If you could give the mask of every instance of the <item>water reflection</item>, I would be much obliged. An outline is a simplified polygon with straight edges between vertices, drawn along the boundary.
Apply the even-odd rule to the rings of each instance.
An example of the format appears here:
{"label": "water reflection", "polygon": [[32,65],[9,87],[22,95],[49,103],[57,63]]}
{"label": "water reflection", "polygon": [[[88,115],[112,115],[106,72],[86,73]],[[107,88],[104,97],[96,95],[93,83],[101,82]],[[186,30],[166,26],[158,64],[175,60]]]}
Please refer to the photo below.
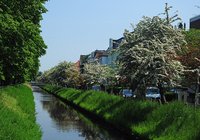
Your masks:
{"label": "water reflection", "polygon": [[88,119],[84,116],[76,111],[71,107],[66,105],[51,95],[43,93],[36,88],[37,89],[36,93],[34,89],[34,93],[36,108],[37,116],[37,121],[40,125],[43,132],[43,140],[55,140],[53,139],[64,140],[66,139],[75,140],[83,139],[88,140],[122,140],[127,139],[122,136],[118,135],[115,135],[118,133],[110,131],[109,132],[102,127],[97,124],[95,124]]}

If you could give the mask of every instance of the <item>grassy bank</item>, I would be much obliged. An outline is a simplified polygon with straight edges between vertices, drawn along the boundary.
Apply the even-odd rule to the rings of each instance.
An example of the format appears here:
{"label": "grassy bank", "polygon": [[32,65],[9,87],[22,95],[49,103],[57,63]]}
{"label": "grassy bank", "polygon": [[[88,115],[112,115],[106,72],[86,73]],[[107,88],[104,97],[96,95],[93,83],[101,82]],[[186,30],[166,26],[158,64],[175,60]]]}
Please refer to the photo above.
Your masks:
{"label": "grassy bank", "polygon": [[0,140],[40,140],[41,138],[41,132],[39,127],[36,123],[35,116],[35,111],[34,100],[31,89],[28,86],[24,85],[18,85],[14,86],[10,86],[6,87],[0,89]]}
{"label": "grassy bank", "polygon": [[81,107],[103,118],[108,122],[113,124],[117,127],[148,138],[152,139],[183,140],[191,140],[200,139],[200,125],[198,124],[200,121],[200,109],[185,105],[179,102],[173,102],[168,104],[160,105],[155,102],[145,101],[129,100],[102,92],[87,91],[83,91],[72,89],[66,89],[62,88],[54,87],[48,85],[43,87],[48,91],[57,95],[72,102]]}

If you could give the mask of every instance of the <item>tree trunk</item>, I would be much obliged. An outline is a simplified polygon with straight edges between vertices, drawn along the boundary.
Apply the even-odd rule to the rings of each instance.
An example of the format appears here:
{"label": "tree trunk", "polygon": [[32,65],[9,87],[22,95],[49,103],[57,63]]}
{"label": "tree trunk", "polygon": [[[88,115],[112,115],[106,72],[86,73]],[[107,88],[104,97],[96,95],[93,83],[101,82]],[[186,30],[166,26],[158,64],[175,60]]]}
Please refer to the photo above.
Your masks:
{"label": "tree trunk", "polygon": [[166,99],[164,94],[164,90],[163,86],[161,82],[159,82],[158,85],[159,92],[160,94],[161,102],[162,104],[166,103]]}
{"label": "tree trunk", "polygon": [[146,87],[139,85],[141,86],[138,86],[134,92],[135,93],[137,98],[143,100],[145,99],[146,89]]}

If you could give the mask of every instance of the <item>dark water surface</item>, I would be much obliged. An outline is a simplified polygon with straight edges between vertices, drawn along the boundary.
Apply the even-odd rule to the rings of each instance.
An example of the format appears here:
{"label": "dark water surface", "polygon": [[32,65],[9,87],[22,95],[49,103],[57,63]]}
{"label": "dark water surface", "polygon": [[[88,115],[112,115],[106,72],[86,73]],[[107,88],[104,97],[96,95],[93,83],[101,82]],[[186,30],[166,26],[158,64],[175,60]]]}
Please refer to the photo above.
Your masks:
{"label": "dark water surface", "polygon": [[36,118],[37,122],[40,126],[43,133],[42,138],[42,140],[126,140],[125,136],[122,136],[120,133],[113,130],[107,129],[103,125],[96,123],[93,122],[80,113],[75,110],[71,107],[65,104],[58,99],[53,96],[49,94],[45,94],[42,90],[37,87],[33,87],[34,98],[36,110]]}

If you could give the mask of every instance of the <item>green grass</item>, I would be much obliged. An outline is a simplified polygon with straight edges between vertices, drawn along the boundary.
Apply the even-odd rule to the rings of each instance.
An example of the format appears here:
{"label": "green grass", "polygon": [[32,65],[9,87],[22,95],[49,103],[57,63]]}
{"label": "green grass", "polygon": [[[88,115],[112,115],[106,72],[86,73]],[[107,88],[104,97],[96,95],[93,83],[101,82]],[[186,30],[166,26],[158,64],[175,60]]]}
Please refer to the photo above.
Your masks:
{"label": "green grass", "polygon": [[173,102],[164,105],[160,105],[155,102],[124,99],[118,96],[110,95],[106,93],[102,92],[88,91],[83,91],[72,89],[61,88],[50,86],[46,86],[42,87],[54,93],[63,98],[73,102],[83,108],[94,113],[103,118],[108,122],[109,122],[120,128],[142,136],[150,139],[169,140],[191,140],[200,139],[200,124],[199,126],[200,118],[200,109],[191,106],[187,106],[182,103],[178,102]]}
{"label": "green grass", "polygon": [[35,108],[33,95],[31,90],[28,86],[24,85],[17,85],[15,86],[8,86],[0,89],[0,140],[40,140],[41,138],[41,132],[39,127],[36,123],[35,114]]}

